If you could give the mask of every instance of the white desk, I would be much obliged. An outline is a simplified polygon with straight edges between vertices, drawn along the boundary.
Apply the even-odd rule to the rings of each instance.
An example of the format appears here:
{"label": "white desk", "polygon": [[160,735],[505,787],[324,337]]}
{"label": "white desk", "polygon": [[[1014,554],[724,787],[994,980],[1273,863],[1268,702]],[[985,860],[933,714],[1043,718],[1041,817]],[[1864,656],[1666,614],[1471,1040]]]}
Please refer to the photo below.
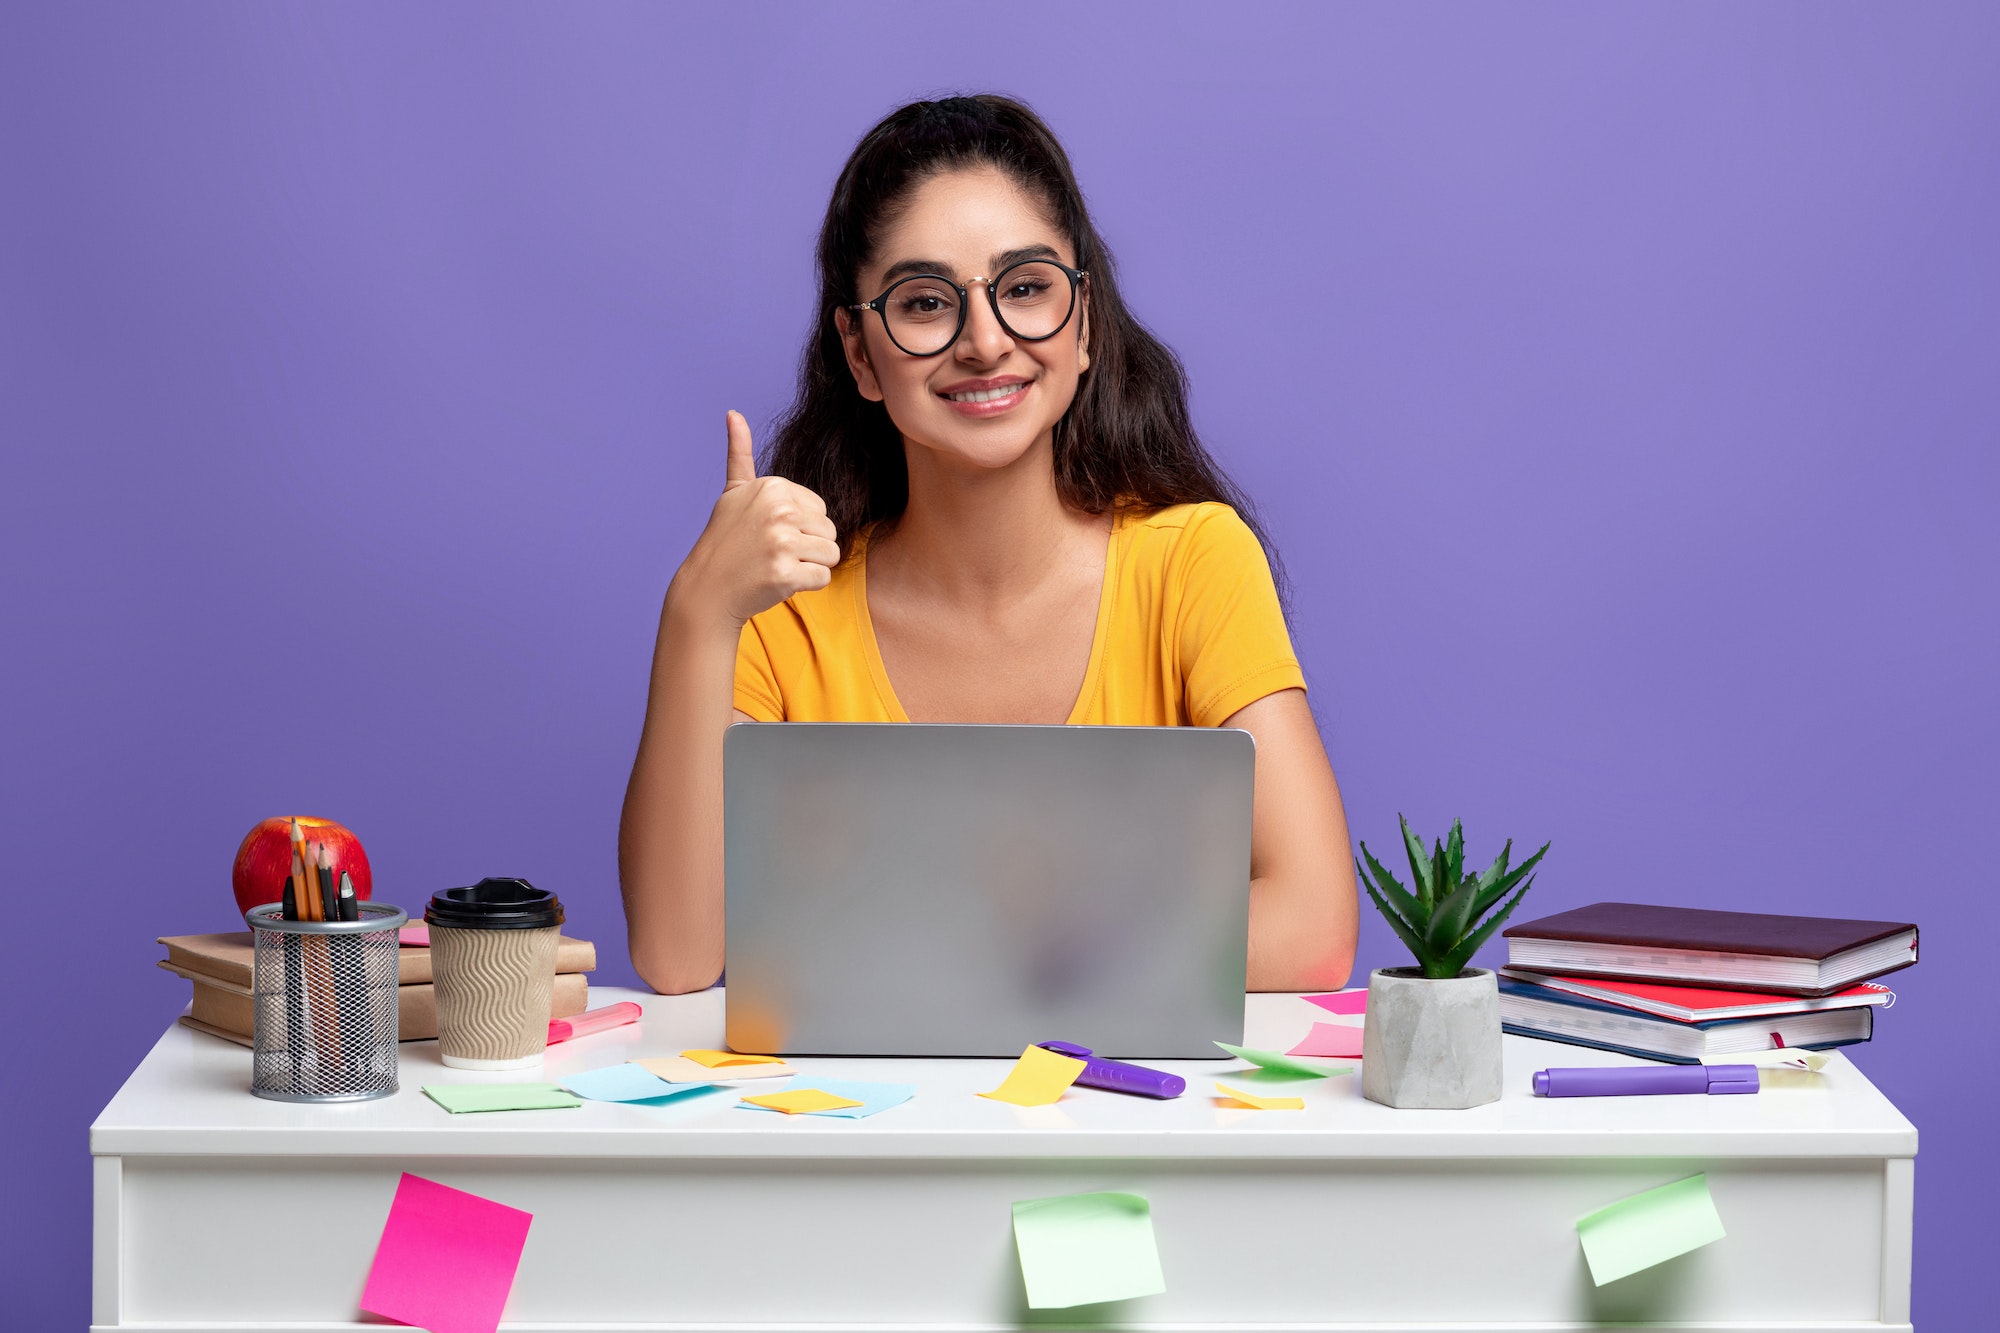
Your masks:
{"label": "white desk", "polygon": [[[298,1107],[250,1097],[248,1050],[172,1026],[95,1122],[94,1329],[345,1330],[368,1326],[355,1307],[399,1171],[410,1170],[535,1213],[503,1329],[988,1329],[1099,1321],[1137,1328],[1558,1330],[1631,1320],[1656,1329],[1908,1329],[1915,1129],[1852,1064],[1836,1056],[1817,1090],[1770,1090],[1755,1096],[1535,1100],[1527,1093],[1533,1068],[1631,1061],[1508,1036],[1506,1097],[1473,1111],[1396,1112],[1360,1098],[1358,1074],[1285,1088],[1306,1097],[1304,1113],[1226,1110],[1209,1095],[1218,1064],[1180,1063],[1190,1091],[1168,1104],[1079,1089],[1051,1108],[1020,1109],[971,1095],[998,1083],[1004,1061],[798,1060],[804,1072],[917,1083],[913,1101],[862,1122],[739,1110],[726,1090],[665,1109],[594,1103],[572,1110],[449,1116],[420,1093],[425,1082],[515,1079],[443,1069],[432,1042],[404,1044],[398,1096],[352,1106]],[[1150,1197],[1168,1289],[1164,1295],[1075,1311],[1027,1312],[1012,1250],[1010,1203],[1020,1199],[1099,1189],[1135,1189]],[[1572,1224],[1594,1207],[1705,1170],[1728,1238],[1602,1289],[1591,1286]],[[637,998],[648,1008],[644,1025],[552,1048],[542,1077],[722,1041],[721,992],[665,998],[606,989],[592,1003]],[[1294,996],[1251,996],[1249,1044],[1289,1046],[1325,1013]],[[278,1260],[277,1235],[314,1235],[315,1265],[305,1269]]]}

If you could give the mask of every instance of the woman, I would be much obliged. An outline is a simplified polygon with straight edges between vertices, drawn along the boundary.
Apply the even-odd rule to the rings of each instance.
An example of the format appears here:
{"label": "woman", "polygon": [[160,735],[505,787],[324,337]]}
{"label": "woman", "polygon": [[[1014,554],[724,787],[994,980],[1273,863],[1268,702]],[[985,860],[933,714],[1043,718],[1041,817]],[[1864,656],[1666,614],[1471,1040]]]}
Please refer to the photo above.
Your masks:
{"label": "woman", "polygon": [[1311,716],[1260,537],[1192,430],[1180,364],[1122,305],[1112,267],[1060,144],[1026,106],[997,96],[912,103],[865,135],[837,181],[818,244],[821,318],[807,345],[797,400],[779,427],[767,475],[757,475],[747,421],[730,411],[725,488],[664,598],[645,724],[621,819],[620,866],[633,963],[654,989],[675,994],[712,985],[723,967],[723,732],[735,720],[1229,725],[1256,738],[1248,977],[1253,990],[1339,987],[1352,967],[1356,892],[1341,799]]}

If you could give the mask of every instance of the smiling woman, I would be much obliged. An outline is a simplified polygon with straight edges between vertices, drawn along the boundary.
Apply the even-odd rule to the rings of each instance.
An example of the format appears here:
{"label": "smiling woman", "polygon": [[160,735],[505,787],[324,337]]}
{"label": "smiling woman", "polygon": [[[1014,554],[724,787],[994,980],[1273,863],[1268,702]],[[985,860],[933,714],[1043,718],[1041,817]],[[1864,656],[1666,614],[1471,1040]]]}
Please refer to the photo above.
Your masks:
{"label": "smiling woman", "polygon": [[722,740],[731,721],[904,721],[1239,726],[1257,738],[1248,975],[1255,990],[1339,986],[1352,966],[1356,894],[1341,799],[1309,710],[1263,539],[1245,502],[1209,458],[1192,426],[1181,364],[1123,305],[1111,256],[1092,225],[1065,152],[1028,108],[997,96],[912,103],[864,135],[837,181],[818,242],[819,302],[794,405],[779,425],[766,476],[757,476],[747,422],[730,412],[725,489],[664,598],[645,727],[621,819],[621,871],[634,967],[657,990],[684,991],[712,984],[722,966]]}

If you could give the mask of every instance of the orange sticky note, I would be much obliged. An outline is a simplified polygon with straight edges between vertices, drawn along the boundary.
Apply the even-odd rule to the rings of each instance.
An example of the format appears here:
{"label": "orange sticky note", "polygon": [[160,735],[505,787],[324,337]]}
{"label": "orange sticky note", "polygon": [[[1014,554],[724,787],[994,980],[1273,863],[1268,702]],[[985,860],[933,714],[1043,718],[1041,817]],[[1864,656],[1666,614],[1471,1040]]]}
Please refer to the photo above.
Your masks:
{"label": "orange sticky note", "polygon": [[1025,1107],[1047,1105],[1056,1102],[1086,1068],[1083,1061],[1032,1045],[1026,1048],[999,1087],[977,1095]]}
{"label": "orange sticky note", "polygon": [[1218,1082],[1214,1084],[1219,1094],[1232,1101],[1255,1110],[1304,1110],[1304,1100],[1300,1097],[1259,1097]]}
{"label": "orange sticky note", "polygon": [[766,1055],[744,1054],[721,1050],[696,1049],[680,1052],[681,1056],[707,1068],[717,1068],[727,1066],[785,1063],[780,1057]]}
{"label": "orange sticky note", "polygon": [[797,1114],[860,1107],[862,1102],[838,1096],[820,1089],[807,1088],[798,1090],[741,1098],[743,1102],[791,1114]]}

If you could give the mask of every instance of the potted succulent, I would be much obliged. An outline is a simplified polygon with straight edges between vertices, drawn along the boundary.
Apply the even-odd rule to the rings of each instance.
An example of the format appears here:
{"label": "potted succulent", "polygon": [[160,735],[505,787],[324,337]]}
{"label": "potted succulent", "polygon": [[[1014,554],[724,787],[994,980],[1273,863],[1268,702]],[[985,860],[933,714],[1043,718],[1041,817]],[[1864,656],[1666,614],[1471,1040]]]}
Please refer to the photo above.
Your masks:
{"label": "potted succulent", "polygon": [[1362,845],[1356,871],[1369,896],[1416,959],[1416,967],[1378,969],[1371,972],[1363,1038],[1362,1091],[1367,1098],[1397,1108],[1460,1109],[1496,1101],[1501,1093],[1501,1029],[1496,978],[1492,970],[1468,968],[1471,958],[1513,911],[1534,881],[1531,873],[1548,849],[1548,844],[1510,869],[1511,839],[1486,871],[1466,875],[1462,826],[1458,821],[1427,855],[1421,841],[1398,815],[1414,886],[1406,888]]}

